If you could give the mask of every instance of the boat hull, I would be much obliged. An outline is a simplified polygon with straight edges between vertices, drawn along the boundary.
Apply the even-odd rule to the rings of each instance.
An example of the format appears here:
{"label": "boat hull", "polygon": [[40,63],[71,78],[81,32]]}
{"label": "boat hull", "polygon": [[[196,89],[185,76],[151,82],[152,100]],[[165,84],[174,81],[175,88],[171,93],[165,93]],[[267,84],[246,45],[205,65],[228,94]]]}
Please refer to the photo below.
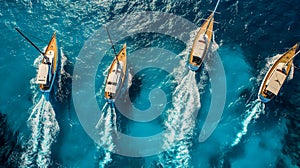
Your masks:
{"label": "boat hull", "polygon": [[110,104],[115,103],[115,98],[105,98],[105,100],[108,101],[106,102]]}
{"label": "boat hull", "polygon": [[188,68],[192,71],[197,71],[200,67],[201,66],[194,65],[190,63],[189,62]]}
{"label": "boat hull", "polygon": [[264,97],[261,93],[260,95],[259,93],[258,98],[261,102],[266,103],[270,101],[271,99]]}

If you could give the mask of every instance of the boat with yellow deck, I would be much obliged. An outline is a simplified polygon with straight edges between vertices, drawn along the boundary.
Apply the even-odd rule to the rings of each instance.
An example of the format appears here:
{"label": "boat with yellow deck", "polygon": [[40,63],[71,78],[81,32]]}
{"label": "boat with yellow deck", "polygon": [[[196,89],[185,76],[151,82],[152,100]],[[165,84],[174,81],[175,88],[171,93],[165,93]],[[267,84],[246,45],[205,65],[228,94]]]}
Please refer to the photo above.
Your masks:
{"label": "boat with yellow deck", "polygon": [[263,80],[260,87],[258,94],[258,98],[261,102],[266,103],[268,102],[276,96],[277,96],[286,79],[289,74],[290,71],[293,64],[293,58],[300,53],[299,48],[300,43],[297,43],[285,53],[276,60],[275,62],[268,71]]}
{"label": "boat with yellow deck", "polygon": [[113,104],[118,96],[121,89],[125,80],[127,67],[127,60],[126,49],[126,45],[125,43],[119,53],[117,54],[114,46],[109,33],[108,29],[106,28],[111,44],[115,54],[115,57],[110,66],[108,74],[106,78],[105,87],[105,91],[104,96],[107,102],[113,105]]}
{"label": "boat with yellow deck", "polygon": [[117,97],[123,85],[125,79],[126,73],[126,66],[127,62],[126,53],[126,44],[124,44],[123,47],[112,62],[106,79],[105,88],[105,95],[104,93],[105,98],[108,102],[109,103],[113,103]]}
{"label": "boat with yellow deck", "polygon": [[192,47],[189,58],[189,69],[193,71],[197,71],[200,67],[208,53],[211,45],[211,42],[213,38],[213,29],[214,19],[214,15],[219,4],[219,1],[221,0],[218,0],[214,10],[201,26],[200,29],[197,34]]}

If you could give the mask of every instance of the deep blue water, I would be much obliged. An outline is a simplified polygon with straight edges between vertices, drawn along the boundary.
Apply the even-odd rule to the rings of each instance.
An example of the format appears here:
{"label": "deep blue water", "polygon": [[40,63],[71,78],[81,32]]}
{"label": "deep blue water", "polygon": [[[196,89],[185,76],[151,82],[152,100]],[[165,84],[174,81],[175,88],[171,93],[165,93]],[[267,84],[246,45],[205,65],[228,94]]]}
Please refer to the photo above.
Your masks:
{"label": "deep blue water", "polygon": [[[95,1],[87,2],[83,1],[13,0],[0,1],[0,29],[1,45],[0,68],[1,84],[0,109],[1,133],[0,144],[1,166],[10,167],[198,167],[300,167],[299,140],[300,76],[299,69],[294,70],[293,79],[289,80],[276,98],[265,106],[256,101],[259,84],[275,56],[284,52],[298,41],[300,36],[299,7],[295,1],[242,1],[222,0],[215,16],[215,38],[214,51],[199,72],[193,73],[188,71],[186,64],[191,45],[197,28],[209,14],[208,10],[213,9],[216,1],[158,1]],[[53,32],[57,32],[58,41],[62,50],[59,75],[50,103],[45,101],[34,82],[39,53],[13,29],[18,26],[40,48],[45,47]],[[113,54],[104,27],[107,23],[118,51],[125,42],[127,46],[129,74],[124,88],[128,90],[129,99],[120,99],[121,106],[125,108],[126,114],[122,114],[122,109],[103,108],[104,104],[103,93],[105,75]],[[220,58],[226,78],[226,98],[223,113],[211,135],[203,141],[198,141],[206,127],[206,119],[210,114],[211,102],[215,98],[212,93],[216,94],[215,82],[224,78],[211,75],[216,68],[216,58]],[[143,11],[173,14],[171,19],[157,22],[164,17],[154,17],[150,14],[139,17],[138,13]],[[116,135],[116,130],[127,135],[146,139],[146,141],[126,141]],[[160,111],[159,115],[146,123],[145,116]],[[300,58],[295,58],[294,65],[300,65]],[[94,129],[102,115],[100,128]],[[165,130],[163,138],[154,138]],[[79,98],[78,95],[87,95],[91,92],[92,96]],[[124,26],[114,27],[118,20]],[[136,154],[134,156],[125,155],[123,151]],[[173,22],[182,17],[183,22]],[[217,109],[222,103],[212,105]],[[84,109],[81,113],[78,109],[78,105]],[[83,83],[77,82],[81,79],[87,79]],[[96,141],[91,135],[97,137]],[[154,136],[151,140],[146,138]]]}

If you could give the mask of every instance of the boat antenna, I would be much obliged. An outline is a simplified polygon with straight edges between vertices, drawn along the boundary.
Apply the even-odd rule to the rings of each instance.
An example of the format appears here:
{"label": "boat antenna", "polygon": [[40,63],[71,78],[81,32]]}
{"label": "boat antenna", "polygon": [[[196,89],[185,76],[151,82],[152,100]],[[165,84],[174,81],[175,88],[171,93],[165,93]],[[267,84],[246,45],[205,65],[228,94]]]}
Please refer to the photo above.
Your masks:
{"label": "boat antenna", "polygon": [[221,0],[218,0],[216,5],[213,11],[213,15],[215,13],[220,1]]}
{"label": "boat antenna", "polygon": [[114,51],[115,57],[118,63],[119,63],[119,61],[117,57],[116,49],[115,48],[112,40],[109,32],[107,27],[105,26],[108,36],[110,40],[110,42]]}
{"label": "boat antenna", "polygon": [[43,52],[29,39],[17,28],[14,29],[21,34],[31,45],[45,57],[47,58],[44,52]]}
{"label": "boat antenna", "polygon": [[[220,0],[218,0],[216,5],[212,13],[212,16],[209,21],[208,25],[210,25],[211,22],[215,12],[216,12],[217,8],[219,4]],[[206,34],[207,30],[208,30],[208,26],[207,26],[204,34]]]}

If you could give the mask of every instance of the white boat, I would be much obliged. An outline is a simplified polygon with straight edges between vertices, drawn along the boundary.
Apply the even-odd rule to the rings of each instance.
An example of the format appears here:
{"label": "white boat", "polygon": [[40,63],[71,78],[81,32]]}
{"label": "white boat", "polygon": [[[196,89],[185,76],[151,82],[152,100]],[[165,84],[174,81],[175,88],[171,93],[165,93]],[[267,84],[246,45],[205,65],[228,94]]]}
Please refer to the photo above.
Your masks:
{"label": "white boat", "polygon": [[258,98],[261,102],[266,103],[273,99],[276,95],[277,96],[286,79],[289,74],[290,71],[293,64],[293,59],[299,52],[299,45],[300,43],[297,43],[290,49],[279,58],[277,59],[270,69],[269,69],[262,82],[258,93]]}

